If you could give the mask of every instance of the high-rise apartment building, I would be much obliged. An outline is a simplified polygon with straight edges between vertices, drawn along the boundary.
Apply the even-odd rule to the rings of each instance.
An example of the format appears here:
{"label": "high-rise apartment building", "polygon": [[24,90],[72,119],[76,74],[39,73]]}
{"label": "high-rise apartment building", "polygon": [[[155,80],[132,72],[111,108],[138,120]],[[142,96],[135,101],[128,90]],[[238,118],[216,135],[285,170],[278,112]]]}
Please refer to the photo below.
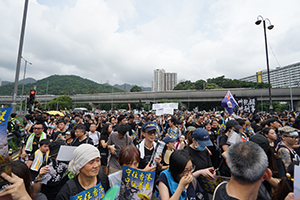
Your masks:
{"label": "high-rise apartment building", "polygon": [[177,82],[177,73],[165,73],[165,91],[172,90],[174,90],[172,89],[176,86]]}
{"label": "high-rise apartment building", "polygon": [[154,71],[154,75],[152,83],[152,91],[164,91],[173,90],[177,83],[177,73],[166,73],[164,69],[157,69],[155,70]]}
{"label": "high-rise apartment building", "polygon": [[[291,84],[291,87],[300,87],[300,62],[298,63],[297,63],[282,67],[278,67],[275,69],[270,69],[270,83],[273,89],[274,88],[280,88],[289,87]],[[268,77],[267,70],[263,70],[258,72],[254,75],[239,79],[243,81],[260,82],[268,83]]]}

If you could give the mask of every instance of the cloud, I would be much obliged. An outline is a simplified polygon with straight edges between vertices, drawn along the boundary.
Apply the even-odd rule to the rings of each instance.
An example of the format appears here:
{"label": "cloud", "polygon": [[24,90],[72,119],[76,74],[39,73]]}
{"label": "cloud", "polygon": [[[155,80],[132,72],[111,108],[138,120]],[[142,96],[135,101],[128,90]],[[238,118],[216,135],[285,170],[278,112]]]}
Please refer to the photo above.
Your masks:
{"label": "cloud", "polygon": [[[125,83],[150,86],[154,69],[162,68],[169,72],[178,72],[178,80],[184,79],[194,81],[224,75],[230,78],[240,78],[251,75],[266,68],[263,32],[263,28],[254,24],[259,14],[270,19],[275,26],[273,30],[267,32],[268,40],[270,45],[269,49],[270,67],[274,68],[278,66],[274,53],[280,65],[284,66],[298,61],[300,50],[298,46],[299,40],[300,25],[297,19],[298,13],[297,9],[300,4],[297,0],[286,2],[268,0],[263,2],[256,0],[252,1],[218,0],[203,2],[195,0],[184,1],[180,0],[152,1],[128,0],[121,1],[115,0],[79,0],[75,1],[67,0],[31,0],[29,4],[23,53],[23,57],[34,64],[28,67],[26,76],[38,79],[55,74],[73,74],[88,78],[100,83],[120,84]],[[2,72],[2,80],[14,81],[16,62],[23,10],[23,2],[4,0],[0,0],[0,26],[5,28],[0,34],[0,68]],[[22,61],[21,72],[24,64]]]}

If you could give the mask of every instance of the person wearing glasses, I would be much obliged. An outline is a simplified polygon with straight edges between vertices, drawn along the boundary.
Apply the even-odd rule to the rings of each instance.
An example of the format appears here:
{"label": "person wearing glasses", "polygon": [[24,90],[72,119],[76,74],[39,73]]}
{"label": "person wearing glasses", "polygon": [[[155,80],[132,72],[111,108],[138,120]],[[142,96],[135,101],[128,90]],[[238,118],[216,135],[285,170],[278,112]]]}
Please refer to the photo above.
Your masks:
{"label": "person wearing glasses", "polygon": [[43,125],[41,122],[37,122],[34,126],[33,129],[33,133],[27,137],[24,143],[25,143],[25,148],[22,149],[22,151],[21,158],[24,159],[29,156],[35,153],[35,152],[38,148],[38,146],[39,142],[43,139],[49,139],[46,133],[43,132]]}
{"label": "person wearing glasses", "polygon": [[299,155],[296,152],[293,148],[293,145],[297,144],[299,140],[299,135],[296,129],[289,126],[285,126],[278,129],[280,131],[282,139],[282,141],[277,144],[276,150],[278,154],[281,158],[285,166],[285,167],[287,171],[288,166],[294,161],[299,161],[300,159]]}
{"label": "person wearing glasses", "polygon": [[149,167],[149,162],[156,146],[156,142],[154,141],[156,136],[157,130],[157,126],[152,122],[147,122],[143,124],[141,131],[143,136],[144,136],[144,140],[138,145],[137,146],[140,151],[140,160],[138,168],[140,169],[144,169],[146,171],[153,171],[157,168],[155,167],[158,166],[160,167],[161,157],[156,157],[154,160],[158,165],[151,167]]}
{"label": "person wearing glasses", "polygon": [[170,164],[169,169],[162,171],[156,182],[157,187],[158,185],[159,196],[161,200],[167,200],[171,199],[174,200],[197,199],[202,199],[203,195],[202,194],[203,191],[195,177],[192,174],[195,169],[195,167],[193,164],[189,155],[189,152],[184,149],[182,150],[178,150],[173,152],[170,157]]}

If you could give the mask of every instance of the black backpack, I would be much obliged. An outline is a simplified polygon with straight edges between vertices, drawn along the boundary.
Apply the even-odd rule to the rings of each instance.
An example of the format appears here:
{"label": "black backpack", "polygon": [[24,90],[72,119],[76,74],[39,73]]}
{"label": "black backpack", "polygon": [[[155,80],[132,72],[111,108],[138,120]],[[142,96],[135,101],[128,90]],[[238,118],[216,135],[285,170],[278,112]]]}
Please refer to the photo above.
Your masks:
{"label": "black backpack", "polygon": [[8,123],[7,128],[9,132],[18,131],[19,130],[19,126],[17,125],[15,120],[9,120]]}

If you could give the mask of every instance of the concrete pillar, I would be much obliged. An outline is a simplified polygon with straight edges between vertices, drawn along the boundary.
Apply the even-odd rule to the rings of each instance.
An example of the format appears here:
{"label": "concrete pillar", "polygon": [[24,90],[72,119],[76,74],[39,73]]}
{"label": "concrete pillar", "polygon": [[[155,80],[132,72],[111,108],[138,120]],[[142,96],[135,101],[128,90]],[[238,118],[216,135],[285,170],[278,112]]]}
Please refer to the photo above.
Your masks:
{"label": "concrete pillar", "polygon": [[294,105],[295,111],[300,111],[300,101],[294,101],[293,103]]}
{"label": "concrete pillar", "polygon": [[92,107],[92,111],[94,111],[98,108],[96,107],[100,104],[96,104],[91,102],[88,104]]}

